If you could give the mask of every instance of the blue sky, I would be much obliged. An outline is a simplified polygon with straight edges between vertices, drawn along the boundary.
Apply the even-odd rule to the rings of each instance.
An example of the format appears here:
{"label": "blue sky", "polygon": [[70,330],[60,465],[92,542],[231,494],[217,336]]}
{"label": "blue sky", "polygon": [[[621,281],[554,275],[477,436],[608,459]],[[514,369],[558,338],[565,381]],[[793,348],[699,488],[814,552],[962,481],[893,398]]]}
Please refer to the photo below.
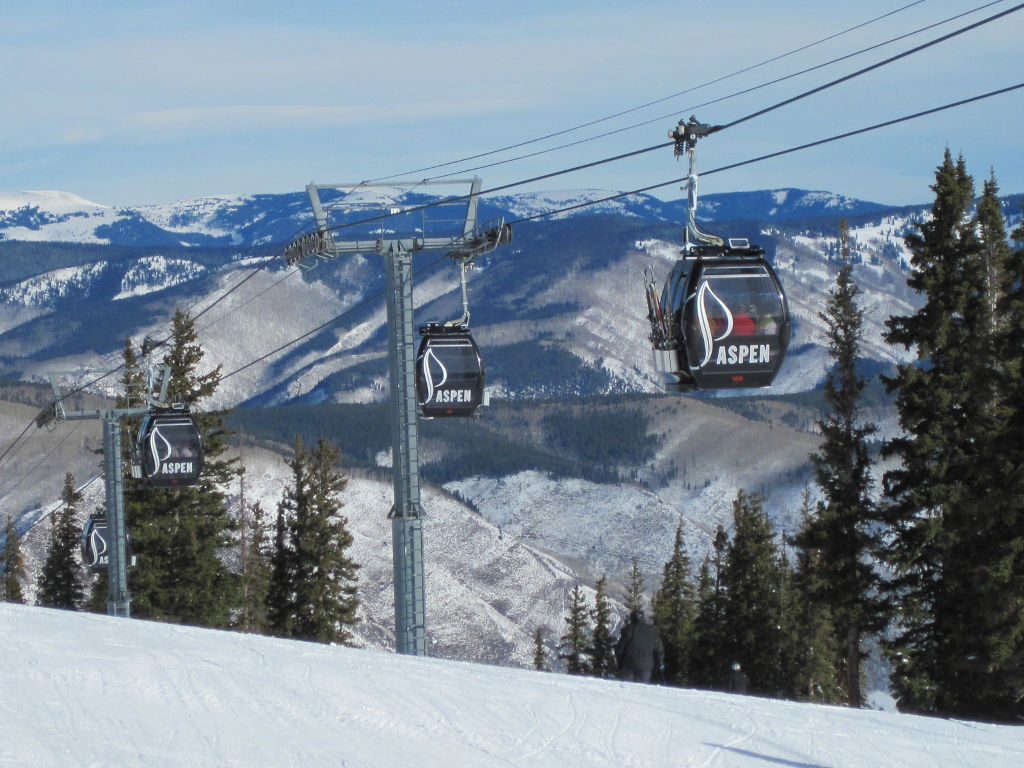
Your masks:
{"label": "blue sky", "polygon": [[[867,0],[854,4],[782,0],[772,3],[725,0],[719,3],[580,0],[509,3],[405,0],[274,2],[39,2],[4,2],[0,10],[0,192],[59,188],[107,205],[157,203],[206,195],[301,190],[307,182],[342,183],[402,174],[551,134],[657,100],[652,106],[541,142],[411,177],[420,178],[551,149],[541,155],[475,171],[486,189],[656,144],[677,121],[694,113],[704,122],[726,123],[1017,4],[1011,0],[863,55],[708,106],[698,105],[819,64],[980,6],[986,0]],[[889,204],[925,202],[944,148],[963,154],[979,185],[993,167],[1004,192],[1024,192],[1024,163],[1020,127],[1024,122],[1024,89],[987,101],[856,138],[702,179],[701,193],[785,187],[830,190]],[[1023,10],[892,65],[711,137],[700,144],[700,169],[707,170],[1022,82]],[[630,190],[682,177],[686,168],[666,149],[521,188]],[[670,99],[674,95],[902,8],[885,19],[715,84]],[[666,200],[683,196],[677,184],[653,192]],[[648,121],[645,125],[596,139],[600,134]]]}

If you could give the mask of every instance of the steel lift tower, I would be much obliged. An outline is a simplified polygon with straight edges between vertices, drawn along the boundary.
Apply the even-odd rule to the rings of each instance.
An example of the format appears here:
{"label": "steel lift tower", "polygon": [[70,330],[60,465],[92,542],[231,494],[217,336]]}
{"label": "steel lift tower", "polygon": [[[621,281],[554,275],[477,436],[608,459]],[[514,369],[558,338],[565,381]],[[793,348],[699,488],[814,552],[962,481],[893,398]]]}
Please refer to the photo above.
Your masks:
{"label": "steel lift tower", "polygon": [[125,513],[121,424],[123,418],[143,415],[150,412],[153,403],[163,403],[166,399],[170,370],[164,367],[160,371],[159,383],[155,388],[151,376],[143,396],[142,406],[89,410],[68,411],[64,407],[65,396],[53,374],[50,378],[55,400],[36,417],[36,426],[41,427],[70,420],[100,419],[103,423],[103,446],[106,505],[105,509],[108,551],[108,591],[107,612],[109,616],[129,618],[131,599],[127,582],[129,559],[127,548],[128,540]]}
{"label": "steel lift tower", "polygon": [[[387,310],[390,383],[390,409],[394,503],[388,515],[392,522],[396,649],[401,654],[426,656],[426,617],[424,571],[423,526],[424,515],[420,502],[418,423],[412,270],[412,256],[419,251],[446,250],[455,261],[468,262],[510,240],[511,228],[503,222],[490,222],[482,228],[476,222],[481,179],[464,180],[342,184],[307,184],[317,230],[295,240],[284,251],[287,264],[310,268],[309,259],[329,260],[345,255],[374,252],[384,256],[387,278]],[[389,205],[386,219],[382,217],[376,237],[345,237],[345,225],[331,227],[327,217],[332,208],[382,207],[378,199],[361,204],[350,194],[327,204],[320,198],[322,189],[348,193],[377,188],[418,187],[437,184],[469,186],[469,193],[435,205],[414,206],[418,211],[457,205],[464,210],[457,231],[450,235],[426,236],[427,226],[419,227],[408,237],[386,238],[392,217],[403,212],[400,204]]]}

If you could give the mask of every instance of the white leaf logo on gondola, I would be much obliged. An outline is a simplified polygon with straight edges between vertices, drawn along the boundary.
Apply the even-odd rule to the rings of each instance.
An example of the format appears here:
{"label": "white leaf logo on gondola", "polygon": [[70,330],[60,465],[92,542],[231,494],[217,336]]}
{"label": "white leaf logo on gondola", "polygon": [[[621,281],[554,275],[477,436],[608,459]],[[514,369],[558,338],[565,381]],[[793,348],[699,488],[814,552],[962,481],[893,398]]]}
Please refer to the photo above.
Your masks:
{"label": "white leaf logo on gondola", "polygon": [[[155,427],[151,432],[149,438],[149,444],[150,454],[153,459],[153,467],[150,473],[151,477],[157,475],[163,462],[167,460],[173,452],[173,448],[171,444],[159,431],[159,427]],[[161,443],[164,449],[161,456]]]}
{"label": "white leaf logo on gondola", "polygon": [[100,533],[98,528],[94,527],[89,536],[89,543],[91,552],[93,556],[92,562],[86,565],[90,568],[100,563],[102,557],[106,554],[107,548],[107,542]]}
{"label": "white leaf logo on gondola", "polygon": [[[435,353],[433,349],[428,349],[424,355],[422,363],[423,375],[426,386],[426,396],[423,403],[430,403],[436,391],[445,384],[448,378],[448,372],[445,366]],[[432,373],[431,362],[432,360],[439,372],[439,381],[435,382]]]}
{"label": "white leaf logo on gondola", "polygon": [[[733,316],[727,305],[714,293],[709,283],[705,281],[701,285],[696,296],[697,306],[697,319],[705,351],[704,357],[697,367],[702,368],[708,364],[712,357],[714,342],[719,341],[729,336],[733,328]],[[721,307],[726,319],[726,325],[723,332],[715,336],[711,326],[708,309],[708,296]]]}

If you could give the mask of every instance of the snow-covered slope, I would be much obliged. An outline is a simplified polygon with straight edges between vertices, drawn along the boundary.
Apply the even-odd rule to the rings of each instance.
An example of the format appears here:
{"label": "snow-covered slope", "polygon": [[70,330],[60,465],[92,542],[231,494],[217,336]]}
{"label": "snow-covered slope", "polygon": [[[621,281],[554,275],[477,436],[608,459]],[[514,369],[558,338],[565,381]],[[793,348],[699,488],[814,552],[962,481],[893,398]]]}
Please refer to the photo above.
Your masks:
{"label": "snow-covered slope", "polygon": [[120,619],[0,604],[0,765],[39,768],[102,766],[159,768],[248,767],[451,768],[455,766],[519,766],[559,768],[717,766],[762,768],[767,765],[845,768],[961,766],[1016,768],[1024,761],[1024,729],[832,707],[481,666]]}

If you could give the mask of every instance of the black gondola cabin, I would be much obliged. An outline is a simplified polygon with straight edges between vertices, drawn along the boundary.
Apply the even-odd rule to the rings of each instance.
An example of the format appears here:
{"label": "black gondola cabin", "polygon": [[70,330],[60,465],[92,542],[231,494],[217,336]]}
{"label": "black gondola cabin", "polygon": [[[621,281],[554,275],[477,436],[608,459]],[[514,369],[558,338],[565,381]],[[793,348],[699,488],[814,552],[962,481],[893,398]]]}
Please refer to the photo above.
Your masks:
{"label": "black gondola cabin", "polygon": [[201,433],[194,417],[186,412],[169,411],[146,414],[138,437],[137,448],[141,479],[149,485],[155,487],[189,486],[197,483],[202,472],[204,460]]}
{"label": "black gondola cabin", "polygon": [[418,403],[421,414],[426,417],[471,417],[483,403],[485,374],[483,362],[478,348],[465,324],[451,326],[438,323],[430,323],[420,328],[422,338],[416,361]]}
{"label": "black gondola cabin", "polygon": [[82,561],[84,566],[92,572],[102,572],[107,570],[109,564],[107,526],[105,515],[94,515],[88,518],[83,528],[81,540]]}
{"label": "black gondola cabin", "polygon": [[678,261],[668,279],[661,297],[660,310],[668,327],[667,343],[655,344],[655,368],[665,375],[665,387],[670,391],[767,387],[772,383],[782,364],[788,345],[790,329],[787,301],[775,272],[764,258],[762,249],[742,243],[737,247],[698,249],[717,252],[684,257]]}

